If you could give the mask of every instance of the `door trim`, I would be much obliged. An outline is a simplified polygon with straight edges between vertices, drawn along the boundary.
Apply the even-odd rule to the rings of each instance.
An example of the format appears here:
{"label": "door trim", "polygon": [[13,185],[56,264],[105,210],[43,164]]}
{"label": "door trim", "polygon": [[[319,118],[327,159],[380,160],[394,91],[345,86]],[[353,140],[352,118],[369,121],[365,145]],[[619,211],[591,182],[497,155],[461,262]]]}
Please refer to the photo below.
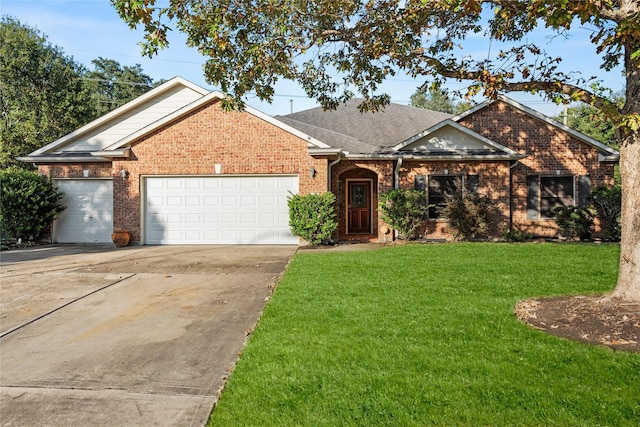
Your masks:
{"label": "door trim", "polygon": [[[346,201],[345,206],[346,213],[345,217],[346,221],[346,235],[353,234],[362,235],[367,235],[372,234],[373,220],[373,214],[374,210],[372,205],[373,203],[373,179],[369,178],[346,178],[345,192],[345,196],[344,200]],[[367,182],[369,185],[369,192],[368,196],[369,204],[369,226],[368,231],[364,232],[364,231],[353,232],[349,230],[350,220],[350,193],[349,195],[350,184],[354,182]]]}

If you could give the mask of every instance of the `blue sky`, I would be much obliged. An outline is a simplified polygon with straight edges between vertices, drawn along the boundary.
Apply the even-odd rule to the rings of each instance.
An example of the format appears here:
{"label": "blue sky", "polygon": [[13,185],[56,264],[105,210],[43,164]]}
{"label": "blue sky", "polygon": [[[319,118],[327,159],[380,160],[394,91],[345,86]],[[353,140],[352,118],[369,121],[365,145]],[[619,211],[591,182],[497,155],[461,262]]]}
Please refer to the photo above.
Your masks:
{"label": "blue sky", "polygon": [[[210,90],[217,89],[206,83],[202,71],[204,60],[197,51],[186,46],[184,37],[177,30],[169,34],[171,46],[152,59],[141,57],[138,43],[142,38],[142,31],[133,31],[120,19],[108,0],[0,0],[0,14],[14,17],[24,24],[36,28],[46,35],[50,43],[59,47],[68,55],[90,68],[91,60],[101,57],[115,60],[124,65],[140,64],[145,72],[155,80],[166,79],[179,76]],[[600,62],[588,38],[590,29],[579,27],[571,31],[571,38],[565,41],[557,40],[549,41],[540,34],[532,34],[530,41],[537,43],[554,55],[563,57],[566,69],[579,70],[587,76],[597,76],[608,87],[618,91],[624,86],[620,70],[607,73],[599,68]],[[275,98],[272,104],[261,102],[256,98],[247,98],[247,104],[270,115],[287,114],[292,110],[299,111],[318,105],[312,100],[307,99],[303,91],[295,83],[284,81],[277,85]],[[391,95],[393,103],[408,104],[410,96],[422,82],[406,76],[398,76],[386,81],[381,90]],[[563,107],[545,102],[542,97],[524,94],[513,93],[508,96],[530,107],[552,116],[560,113]],[[490,49],[495,52],[497,47],[491,45],[489,40],[480,36],[473,36],[463,48],[472,58],[485,57]],[[454,82],[446,86],[452,90],[458,90],[464,87],[464,83]]]}

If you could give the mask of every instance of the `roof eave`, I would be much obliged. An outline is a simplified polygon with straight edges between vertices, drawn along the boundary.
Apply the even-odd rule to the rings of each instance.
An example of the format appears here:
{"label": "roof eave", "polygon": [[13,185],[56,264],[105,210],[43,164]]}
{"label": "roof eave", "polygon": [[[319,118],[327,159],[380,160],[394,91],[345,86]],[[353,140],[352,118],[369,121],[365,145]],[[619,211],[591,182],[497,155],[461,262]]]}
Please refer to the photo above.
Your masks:
{"label": "roof eave", "polygon": [[476,161],[480,160],[489,161],[497,161],[520,160],[527,157],[526,155],[515,154],[491,155],[474,155],[456,154],[435,156],[431,155],[406,154],[402,153],[386,154],[348,154],[348,153],[343,156],[348,160],[393,160],[401,158],[404,160],[440,161]]}
{"label": "roof eave", "polygon": [[75,157],[69,156],[70,157],[48,156],[27,156],[17,157],[16,160],[27,163],[34,163],[38,164],[43,163],[86,163],[107,162],[111,162],[113,159],[98,156],[94,157],[90,157],[82,156]]}
{"label": "roof eave", "polygon": [[130,147],[128,147],[118,150],[105,150],[101,151],[91,152],[91,155],[96,157],[113,158],[119,158],[128,157],[130,152]]}

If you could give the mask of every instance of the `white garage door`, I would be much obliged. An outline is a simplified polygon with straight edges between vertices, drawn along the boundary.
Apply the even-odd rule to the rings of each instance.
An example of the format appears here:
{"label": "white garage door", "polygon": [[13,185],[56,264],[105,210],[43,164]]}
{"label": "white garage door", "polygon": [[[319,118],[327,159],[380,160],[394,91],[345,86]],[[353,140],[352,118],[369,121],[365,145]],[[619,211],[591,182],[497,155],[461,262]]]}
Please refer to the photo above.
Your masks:
{"label": "white garage door", "polygon": [[67,208],[62,212],[54,223],[53,238],[57,243],[103,243],[112,242],[111,236],[113,228],[113,182],[109,180],[97,180],[84,179],[80,180],[55,180],[56,187],[65,194],[62,202]]}
{"label": "white garage door", "polygon": [[298,239],[292,235],[288,223],[289,218],[287,200],[291,193],[298,193],[298,176],[262,176],[248,177],[150,177],[146,179],[145,232],[144,243],[151,244],[298,244]]}

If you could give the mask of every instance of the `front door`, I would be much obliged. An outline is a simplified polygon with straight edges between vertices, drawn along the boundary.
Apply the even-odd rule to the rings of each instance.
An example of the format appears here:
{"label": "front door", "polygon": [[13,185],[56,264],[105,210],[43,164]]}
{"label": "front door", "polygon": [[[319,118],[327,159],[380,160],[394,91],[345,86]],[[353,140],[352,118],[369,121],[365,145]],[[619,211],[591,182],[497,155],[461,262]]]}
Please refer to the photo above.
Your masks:
{"label": "front door", "polygon": [[371,234],[371,181],[348,181],[348,234]]}

